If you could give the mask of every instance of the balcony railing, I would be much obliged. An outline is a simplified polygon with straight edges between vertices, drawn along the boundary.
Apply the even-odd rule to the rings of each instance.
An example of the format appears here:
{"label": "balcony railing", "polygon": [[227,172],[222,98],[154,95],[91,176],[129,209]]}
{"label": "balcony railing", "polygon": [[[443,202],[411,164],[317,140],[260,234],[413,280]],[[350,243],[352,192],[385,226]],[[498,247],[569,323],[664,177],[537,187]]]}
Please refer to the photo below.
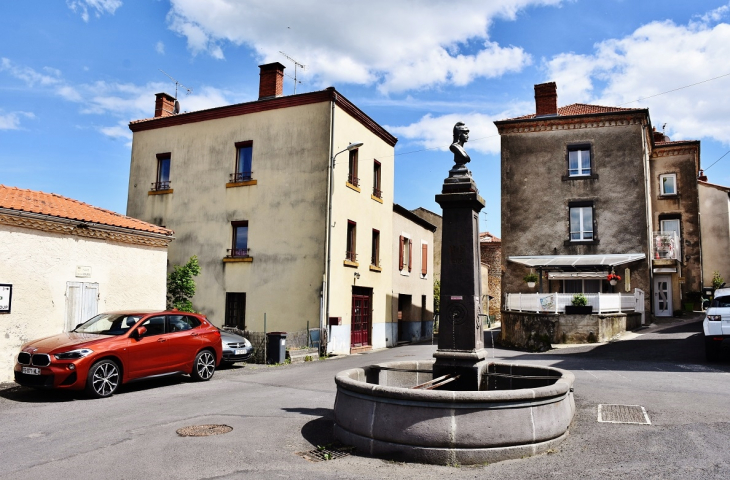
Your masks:
{"label": "balcony railing", "polygon": [[676,232],[671,231],[667,232],[653,232],[654,252],[654,259],[673,259],[677,260],[681,259],[680,240]]}
{"label": "balcony railing", "polygon": [[159,181],[157,182],[153,182],[152,185],[151,189],[152,191],[156,191],[169,190],[170,188],[170,181]]}
{"label": "balcony railing", "polygon": [[356,252],[352,251],[346,251],[346,255],[345,259],[352,262],[356,262],[357,260],[357,256]]}
{"label": "balcony railing", "polygon": [[[565,313],[565,305],[571,305],[574,293],[547,293],[543,294],[537,293],[532,294],[506,293],[505,310],[516,311],[557,313]],[[640,298],[636,292],[632,294],[608,293],[584,293],[588,301],[588,305],[593,306],[593,313],[598,314],[616,312],[643,311],[643,291]]]}
{"label": "balcony railing", "polygon": [[249,248],[245,248],[247,249],[228,249],[227,252],[228,252],[227,257],[232,258],[242,258],[249,257],[251,256],[251,252]]}
{"label": "balcony railing", "polygon": [[350,173],[349,175],[348,173],[348,178],[347,182],[354,186],[359,186],[359,178],[355,176],[353,175],[355,174]]}
{"label": "balcony railing", "polygon": [[245,172],[246,171],[242,172],[230,173],[230,183],[238,183],[252,180],[252,173],[251,171]]}
{"label": "balcony railing", "polygon": [[373,190],[373,196],[377,198],[382,199],[382,191],[376,187],[374,187]]}

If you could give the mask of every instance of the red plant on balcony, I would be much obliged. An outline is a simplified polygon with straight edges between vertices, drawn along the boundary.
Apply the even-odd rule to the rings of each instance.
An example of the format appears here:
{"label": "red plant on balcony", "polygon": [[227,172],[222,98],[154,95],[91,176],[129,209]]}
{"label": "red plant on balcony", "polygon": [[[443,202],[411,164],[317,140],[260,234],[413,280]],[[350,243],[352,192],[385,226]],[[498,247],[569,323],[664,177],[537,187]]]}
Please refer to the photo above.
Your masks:
{"label": "red plant on balcony", "polygon": [[610,281],[620,281],[621,279],[622,278],[618,275],[614,273],[609,273],[607,277],[607,280]]}

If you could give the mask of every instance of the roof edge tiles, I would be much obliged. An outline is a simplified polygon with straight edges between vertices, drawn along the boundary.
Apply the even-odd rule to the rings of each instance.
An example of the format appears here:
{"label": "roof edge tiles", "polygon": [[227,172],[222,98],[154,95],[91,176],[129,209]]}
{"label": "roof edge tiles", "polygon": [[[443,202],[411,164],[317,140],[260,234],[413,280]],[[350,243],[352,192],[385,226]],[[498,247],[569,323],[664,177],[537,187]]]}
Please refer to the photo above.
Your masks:
{"label": "roof edge tiles", "polygon": [[278,109],[331,101],[392,147],[399,140],[361,110],[340,93],[333,87],[329,87],[325,90],[258,100],[173,115],[165,117],[143,119],[130,122],[129,127],[132,132],[137,132],[230,117]]}
{"label": "roof edge tiles", "polygon": [[544,120],[548,120],[563,119],[567,117],[612,114],[618,114],[636,112],[648,112],[647,108],[631,108],[615,107],[587,104],[576,103],[560,107],[559,106],[557,115],[547,116],[538,116],[534,113],[517,117],[500,120],[494,123],[499,124],[517,121]]}
{"label": "roof edge tiles", "polygon": [[66,197],[57,194],[5,186],[0,183],[0,208],[8,213],[14,212],[38,215],[60,219],[70,220],[103,226],[120,228],[128,230],[132,233],[152,234],[170,237],[175,233],[171,230],[108,210],[97,207]]}

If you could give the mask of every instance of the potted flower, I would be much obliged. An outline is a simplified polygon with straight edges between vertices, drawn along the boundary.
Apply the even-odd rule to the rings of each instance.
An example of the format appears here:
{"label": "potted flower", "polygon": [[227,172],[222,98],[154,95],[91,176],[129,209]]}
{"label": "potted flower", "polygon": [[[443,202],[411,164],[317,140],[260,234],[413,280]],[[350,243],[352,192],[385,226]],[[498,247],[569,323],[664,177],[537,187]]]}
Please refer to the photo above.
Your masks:
{"label": "potted flower", "polygon": [[529,288],[534,288],[538,279],[538,275],[531,271],[526,275],[525,275],[523,279],[527,284]]}
{"label": "potted flower", "polygon": [[565,310],[565,314],[592,314],[592,306],[588,304],[588,300],[586,296],[582,293],[576,293],[573,297],[571,301],[571,305],[566,305]]}
{"label": "potted flower", "polygon": [[608,274],[607,279],[613,287],[614,286],[618,283],[617,282],[621,280],[621,277],[618,275],[612,272],[613,273]]}

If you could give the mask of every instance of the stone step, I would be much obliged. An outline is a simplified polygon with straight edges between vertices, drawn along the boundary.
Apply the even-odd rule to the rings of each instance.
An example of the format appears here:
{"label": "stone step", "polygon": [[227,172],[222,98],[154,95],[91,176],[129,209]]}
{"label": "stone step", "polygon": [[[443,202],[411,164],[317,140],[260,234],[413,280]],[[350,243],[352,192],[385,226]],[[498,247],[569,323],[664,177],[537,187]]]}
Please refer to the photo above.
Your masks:
{"label": "stone step", "polygon": [[287,350],[287,356],[291,361],[291,363],[298,363],[308,361],[319,361],[319,353],[317,348],[310,348],[308,349],[303,349]]}

